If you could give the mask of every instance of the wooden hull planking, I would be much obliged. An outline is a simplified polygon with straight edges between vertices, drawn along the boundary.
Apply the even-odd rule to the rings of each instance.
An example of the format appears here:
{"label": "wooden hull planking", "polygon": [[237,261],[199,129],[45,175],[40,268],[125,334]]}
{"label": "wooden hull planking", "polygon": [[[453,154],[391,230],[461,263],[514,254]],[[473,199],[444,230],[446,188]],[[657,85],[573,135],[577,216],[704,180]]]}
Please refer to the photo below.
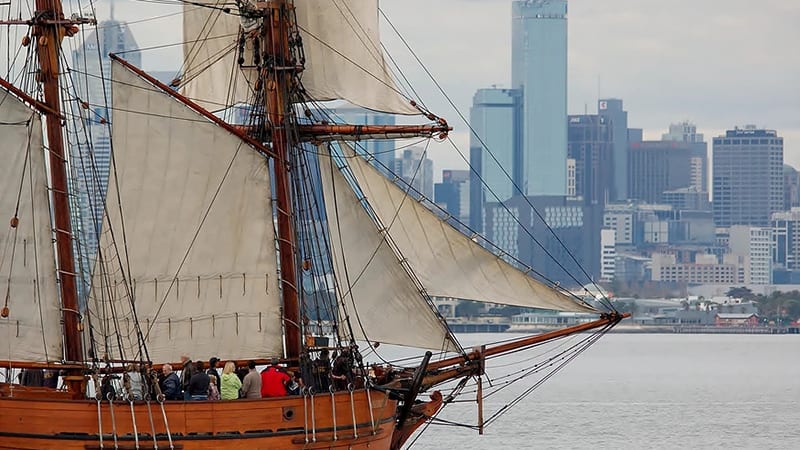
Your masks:
{"label": "wooden hull planking", "polygon": [[[99,402],[90,400],[43,399],[39,396],[0,397],[0,449],[36,449],[49,448],[70,449],[115,448],[115,435],[117,448],[137,448],[136,435],[139,449],[156,449],[153,438],[155,433],[157,448],[170,449],[168,430],[176,449],[254,448],[265,449],[390,449],[396,425],[396,403],[384,392],[359,390],[352,393],[347,391],[306,396],[227,401],[172,401],[164,403],[163,412],[158,402],[129,402]],[[102,445],[98,433],[102,427]]]}

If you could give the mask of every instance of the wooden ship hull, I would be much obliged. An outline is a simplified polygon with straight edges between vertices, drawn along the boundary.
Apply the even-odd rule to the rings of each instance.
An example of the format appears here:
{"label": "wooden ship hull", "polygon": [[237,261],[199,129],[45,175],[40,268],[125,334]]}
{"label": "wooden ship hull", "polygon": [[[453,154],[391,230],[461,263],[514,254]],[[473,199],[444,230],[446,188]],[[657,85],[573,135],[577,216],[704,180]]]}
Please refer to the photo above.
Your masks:
{"label": "wooden ship hull", "polygon": [[[160,448],[205,449],[228,448],[301,449],[397,449],[425,419],[409,417],[403,429],[396,429],[397,402],[381,391],[364,389],[322,394],[263,399],[243,399],[232,401],[192,401],[144,402],[76,400],[67,398],[68,393],[39,388],[29,388],[6,385],[0,386],[0,449],[38,449],[49,448],[70,449],[129,448],[151,449]],[[436,410],[441,405],[440,400],[420,405]]]}

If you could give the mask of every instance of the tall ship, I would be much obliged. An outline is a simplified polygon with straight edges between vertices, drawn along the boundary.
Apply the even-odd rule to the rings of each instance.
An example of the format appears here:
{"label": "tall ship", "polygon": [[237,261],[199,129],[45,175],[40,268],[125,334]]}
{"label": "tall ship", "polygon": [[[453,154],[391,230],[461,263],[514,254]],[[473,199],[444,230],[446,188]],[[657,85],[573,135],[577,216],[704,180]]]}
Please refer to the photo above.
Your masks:
{"label": "tall ship", "polygon": [[[562,366],[625,317],[604,302],[587,302],[481,238],[386,168],[360,144],[369,139],[448,139],[450,124],[398,90],[380,43],[378,0],[199,0],[183,3],[184,61],[180,75],[166,85],[119,55],[111,55],[110,71],[102,74],[112,93],[101,105],[92,104],[76,89],[88,75],[68,66],[62,47],[99,27],[93,16],[66,10],[59,0],[36,0],[0,22],[17,30],[18,42],[9,43],[8,70],[0,80],[0,214],[8,223],[0,236],[0,448],[119,449],[267,448],[272,449],[399,449],[470,385],[476,389],[477,428],[483,430],[483,377],[495,358],[573,336],[578,342],[526,367],[529,373]],[[179,371],[187,355],[196,360],[215,355],[242,368],[252,361],[263,366],[275,358],[305,381],[297,395],[235,400],[166,400],[156,376],[167,363]],[[433,305],[433,296],[596,315],[593,319],[566,328],[465,349]],[[423,123],[408,125],[362,125],[342,123],[326,106],[328,100],[342,100],[375,111],[422,118]],[[102,180],[91,151],[77,150],[81,123],[92,120],[108,130],[111,151],[107,178]],[[82,226],[73,175],[80,169],[100,187],[102,213]],[[347,381],[336,388],[316,381],[313,369],[325,352],[346,355]],[[418,359],[369,365],[363,361],[383,343],[419,349]],[[36,372],[57,380],[51,385],[33,386],[19,381]],[[141,397],[132,393],[131,372],[145,384]],[[97,249],[89,253],[83,239],[94,231]],[[219,111],[244,111],[237,121]]]}

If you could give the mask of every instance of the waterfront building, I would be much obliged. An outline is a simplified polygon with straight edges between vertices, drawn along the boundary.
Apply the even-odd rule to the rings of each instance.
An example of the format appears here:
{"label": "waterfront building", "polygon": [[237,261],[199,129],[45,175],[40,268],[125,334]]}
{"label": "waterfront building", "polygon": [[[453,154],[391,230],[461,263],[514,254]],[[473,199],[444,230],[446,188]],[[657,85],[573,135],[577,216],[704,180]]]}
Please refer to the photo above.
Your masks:
{"label": "waterfront building", "polygon": [[743,282],[747,284],[772,284],[773,236],[773,229],[768,227],[754,227],[743,225],[734,225],[729,228],[730,239],[729,246],[731,253],[739,258],[743,263],[744,278]]}
{"label": "waterfront building", "polygon": [[775,130],[758,129],[754,126],[749,125],[745,127],[726,131],[725,135],[713,138],[713,208],[715,224],[720,228],[735,225],[769,226],[772,213],[781,211],[784,203],[783,180],[783,138],[778,136]]}
{"label": "waterfront building", "polygon": [[485,202],[501,202],[507,200],[516,194],[515,184],[522,187],[521,120],[522,115],[521,100],[521,91],[512,89],[487,88],[478,90],[473,97],[473,102],[470,112],[470,124],[474,132],[470,137],[470,164],[473,170],[470,174],[469,191],[469,224],[472,229],[481,232],[483,228],[484,215],[483,211]]}
{"label": "waterfront building", "polygon": [[567,0],[540,1],[536,0],[517,0],[512,3],[512,87],[522,91],[523,175],[523,190],[526,195],[566,195],[567,123]]}
{"label": "waterfront building", "polygon": [[575,196],[581,197],[588,204],[605,204],[612,195],[615,180],[613,152],[614,146],[612,127],[604,116],[598,115],[569,115],[568,120],[568,155],[570,159],[575,161]]}
{"label": "waterfront building", "polygon": [[624,201],[631,198],[628,192],[628,142],[638,142],[642,140],[642,129],[633,129],[629,131],[627,127],[628,123],[627,111],[623,109],[623,100],[614,98],[603,98],[598,100],[598,115],[604,118],[611,128],[613,170],[613,187],[609,200],[614,201]]}
{"label": "waterfront building", "polygon": [[744,278],[741,273],[741,260],[735,255],[727,254],[720,263],[716,255],[710,254],[696,254],[694,261],[686,262],[678,262],[676,254],[654,253],[651,258],[652,262],[652,281],[693,284],[724,284],[745,283]]}
{"label": "waterfront building", "polygon": [[468,224],[469,220],[470,191],[469,186],[470,174],[470,170],[456,170],[446,169],[442,171],[442,182],[434,185],[434,201],[441,206],[451,215],[457,218],[461,223]]}

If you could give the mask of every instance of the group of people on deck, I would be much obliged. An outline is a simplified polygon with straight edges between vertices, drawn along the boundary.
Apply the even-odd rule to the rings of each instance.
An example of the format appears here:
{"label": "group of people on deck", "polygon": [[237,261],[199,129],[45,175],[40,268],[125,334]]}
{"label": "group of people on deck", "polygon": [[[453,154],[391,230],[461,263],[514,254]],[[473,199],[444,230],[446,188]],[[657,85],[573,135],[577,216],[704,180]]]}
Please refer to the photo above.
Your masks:
{"label": "group of people on deck", "polygon": [[[165,364],[159,377],[160,390],[166,400],[233,400],[242,398],[246,399],[300,395],[307,386],[302,377],[300,371],[290,371],[281,365],[278,358],[272,358],[269,365],[259,372],[254,361],[250,361],[246,369],[238,370],[233,361],[225,362],[221,375],[217,372],[220,361],[217,357],[210,358],[207,366],[201,361],[193,361],[185,354],[181,359],[183,369],[179,376],[170,364]],[[311,386],[317,392],[327,392],[332,385],[335,390],[345,390],[352,382],[352,362],[348,348],[344,350],[331,365],[328,349],[323,349],[318,358],[311,363]]]}
{"label": "group of people on deck", "polygon": [[[243,398],[247,399],[299,395],[304,392],[327,392],[331,390],[344,390],[354,387],[355,379],[353,353],[345,347],[331,362],[328,349],[321,349],[317,358],[312,361],[305,359],[300,370],[290,371],[280,364],[279,358],[273,358],[268,366],[259,372],[255,361],[250,361],[247,366],[237,369],[235,361],[227,361],[219,372],[220,359],[216,357],[210,358],[207,365],[202,361],[192,361],[187,354],[181,357],[182,370],[178,373],[171,364],[164,364],[160,373],[136,364],[127,365],[122,376],[110,373],[103,376],[101,384],[96,387],[102,399],[143,400],[147,398],[158,398],[160,393],[165,400],[233,400]],[[30,386],[57,386],[58,372],[28,369],[19,374],[19,384]],[[305,382],[301,371],[310,382]]]}

